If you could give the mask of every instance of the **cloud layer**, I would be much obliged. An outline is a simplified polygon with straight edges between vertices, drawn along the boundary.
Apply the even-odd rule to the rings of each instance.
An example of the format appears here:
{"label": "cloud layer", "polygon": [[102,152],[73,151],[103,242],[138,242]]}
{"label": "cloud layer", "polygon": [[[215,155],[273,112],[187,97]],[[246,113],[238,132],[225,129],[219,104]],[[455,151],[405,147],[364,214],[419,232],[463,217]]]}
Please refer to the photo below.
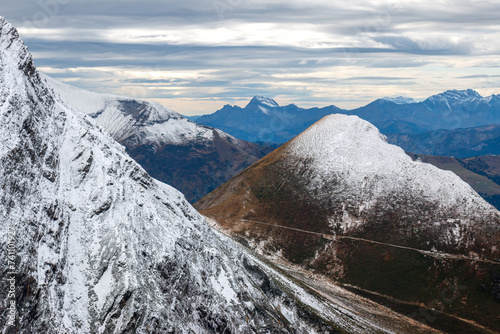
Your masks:
{"label": "cloud layer", "polygon": [[51,76],[77,86],[99,92],[131,95],[156,100],[184,114],[198,114],[212,112],[227,103],[242,104],[256,94],[274,97],[282,104],[292,102],[304,106],[320,106],[333,104],[346,108],[356,107],[383,96],[402,95],[421,98],[449,89],[474,88],[484,95],[500,93],[500,4],[496,1],[451,1],[447,0],[419,1],[348,1],[292,0],[262,1],[240,0],[141,1],[133,0],[30,0],[26,1],[2,0],[0,13],[18,27],[22,36],[35,57],[37,66]]}

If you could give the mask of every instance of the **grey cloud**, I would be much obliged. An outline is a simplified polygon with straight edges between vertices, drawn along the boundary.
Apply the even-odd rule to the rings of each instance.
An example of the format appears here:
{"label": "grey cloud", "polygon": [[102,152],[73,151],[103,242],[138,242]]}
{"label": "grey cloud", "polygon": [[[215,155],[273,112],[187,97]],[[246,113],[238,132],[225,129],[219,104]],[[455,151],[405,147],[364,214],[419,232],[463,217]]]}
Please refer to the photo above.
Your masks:
{"label": "grey cloud", "polygon": [[464,55],[472,53],[474,49],[473,41],[461,41],[457,43],[449,39],[445,38],[437,40],[419,41],[403,36],[382,36],[374,38],[375,41],[392,46],[396,51],[405,53],[433,55]]}
{"label": "grey cloud", "polygon": [[[500,77],[498,59],[500,52],[493,36],[499,32],[498,14],[500,10],[499,1],[481,1],[455,0],[447,6],[435,1],[426,0],[415,2],[400,1],[398,6],[366,0],[328,2],[293,0],[262,1],[244,0],[231,2],[235,6],[227,6],[227,0],[191,0],[185,1],[163,0],[24,0],[1,0],[0,13],[18,27],[35,20],[40,13],[47,18],[39,28],[73,29],[76,34],[61,42],[50,41],[34,35],[26,39],[27,45],[34,54],[36,65],[55,70],[52,75],[60,79],[72,79],[80,87],[109,92],[127,85],[173,86],[183,88],[180,97],[196,99],[215,98],[202,88],[213,87],[223,89],[219,97],[229,100],[233,97],[251,96],[256,94],[292,96],[303,102],[327,102],[326,93],[319,97],[314,92],[315,85],[354,86],[358,89],[395,84],[418,88],[424,78],[439,85],[440,78],[455,77],[471,85],[487,77]],[[259,41],[249,45],[194,45],[187,35],[185,45],[152,44],[148,42],[128,44],[105,40],[102,35],[109,29],[138,28],[143,32],[191,27],[203,30],[236,27],[246,23],[273,23],[289,29],[289,34],[301,33],[306,28],[323,34],[326,46],[348,45],[344,47],[321,48],[275,45],[270,40],[265,47]],[[147,77],[136,79],[118,79],[111,76],[112,72],[125,69],[144,71],[168,70],[210,72],[203,78],[179,78],[157,80]],[[465,60],[475,60],[472,69],[450,73],[436,72],[435,67],[456,66],[442,63],[447,61],[460,63]],[[345,74],[343,79],[316,75],[324,71],[335,72],[332,68],[355,69],[353,74]],[[282,87],[279,74],[302,74],[297,78],[290,80],[304,85]],[[420,68],[421,78],[405,77],[404,69]],[[87,73],[66,71],[78,67],[90,68]],[[485,49],[481,49],[477,41],[494,41]],[[493,75],[483,77],[486,66]],[[160,91],[157,96],[169,97],[168,93]],[[100,70],[104,67],[110,70],[104,75]],[[226,3],[222,11],[216,5]],[[95,42],[81,42],[84,38]],[[361,70],[371,71],[365,76]]]}
{"label": "grey cloud", "polygon": [[480,74],[476,74],[478,75],[474,75],[460,76],[456,78],[463,79],[480,78],[500,78],[500,75]]}

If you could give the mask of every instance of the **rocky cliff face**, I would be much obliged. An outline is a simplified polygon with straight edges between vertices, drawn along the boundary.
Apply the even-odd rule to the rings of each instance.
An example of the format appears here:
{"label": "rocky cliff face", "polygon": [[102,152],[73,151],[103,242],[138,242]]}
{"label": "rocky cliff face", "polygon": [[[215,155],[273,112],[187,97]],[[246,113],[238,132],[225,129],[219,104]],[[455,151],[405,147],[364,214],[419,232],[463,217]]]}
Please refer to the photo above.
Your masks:
{"label": "rocky cliff face", "polygon": [[214,218],[231,234],[244,238],[248,244],[264,254],[283,259],[346,284],[411,303],[429,305],[448,279],[456,279],[468,285],[470,294],[462,300],[463,304],[446,305],[445,312],[497,327],[494,317],[476,311],[486,306],[499,310],[495,295],[498,288],[499,260],[500,221],[498,211],[482,199],[472,188],[451,172],[440,170],[431,165],[413,161],[401,148],[387,144],[385,137],[371,124],[354,116],[332,115],[326,117],[194,205],[204,214]]}
{"label": "rocky cliff face", "polygon": [[334,304],[317,295],[311,294],[230,240],[212,231],[201,217],[175,189],[153,179],[125,153],[124,148],[116,142],[91,119],[75,111],[52,90],[39,75],[28,51],[12,26],[0,17],[0,213],[1,303],[0,332],[7,333],[337,333],[341,328],[374,332],[378,326],[356,315],[344,316]]}

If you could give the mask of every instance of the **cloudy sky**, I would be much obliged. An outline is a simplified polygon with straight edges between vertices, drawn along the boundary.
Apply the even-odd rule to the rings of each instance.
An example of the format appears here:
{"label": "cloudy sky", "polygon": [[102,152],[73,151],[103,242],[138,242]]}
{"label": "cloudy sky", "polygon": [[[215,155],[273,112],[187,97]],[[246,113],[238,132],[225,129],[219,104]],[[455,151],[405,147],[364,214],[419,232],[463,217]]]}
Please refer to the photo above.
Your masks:
{"label": "cloudy sky", "polygon": [[179,112],[190,115],[210,113],[227,104],[245,105],[253,95],[273,96],[280,104],[294,103],[304,107],[334,105],[344,108],[356,108],[380,97],[402,95],[421,99],[448,89],[474,88],[484,96],[500,93],[500,1],[425,0],[387,1],[354,0],[349,1],[295,0],[259,1],[246,0],[1,0],[0,13],[19,29],[21,35],[34,55],[36,64],[42,72],[67,83],[98,92],[119,94],[156,100]]}

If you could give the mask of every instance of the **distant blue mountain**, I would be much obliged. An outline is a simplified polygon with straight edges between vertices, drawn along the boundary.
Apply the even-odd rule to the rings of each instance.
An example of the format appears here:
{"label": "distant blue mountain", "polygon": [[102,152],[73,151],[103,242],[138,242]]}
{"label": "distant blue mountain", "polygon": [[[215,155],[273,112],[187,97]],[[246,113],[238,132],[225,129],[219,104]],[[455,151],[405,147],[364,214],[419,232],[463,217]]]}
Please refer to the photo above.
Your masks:
{"label": "distant blue mountain", "polygon": [[500,124],[500,95],[494,95],[485,98],[475,91],[471,89],[467,90],[450,90],[440,94],[434,95],[422,102],[406,101],[395,101],[391,99],[379,99],[363,107],[347,111],[348,114],[356,115],[367,120],[379,128],[383,134],[398,133],[416,134],[431,130],[467,128],[495,124]]}
{"label": "distant blue mountain", "polygon": [[483,97],[474,90],[450,90],[440,94],[434,95],[421,102],[417,102],[410,98],[402,97],[378,99],[363,107],[352,110],[344,110],[332,105],[327,107],[304,109],[293,104],[286,106],[280,106],[273,99],[260,96],[255,96],[245,108],[228,105],[212,114],[203,116],[195,120],[197,123],[218,128],[238,138],[253,142],[276,143],[284,143],[299,134],[309,126],[326,115],[334,113],[340,113],[359,116],[375,125],[385,134],[409,134],[414,135],[440,129],[448,130],[500,124],[500,95],[494,95],[487,97]]}
{"label": "distant blue mountain", "polygon": [[283,143],[291,139],[309,127],[313,123],[327,115],[334,113],[342,113],[343,110],[334,106],[306,109],[300,108],[294,104],[286,106],[279,106],[277,102],[272,99],[261,96],[255,96],[244,109],[238,106],[226,105],[221,109],[212,114],[203,116],[195,120],[198,124],[206,125],[218,128],[236,137],[247,141],[269,143]]}
{"label": "distant blue mountain", "polygon": [[458,158],[465,158],[477,156],[500,155],[500,125],[489,125],[487,126],[448,130],[437,130],[416,134],[406,134],[402,133],[392,134],[387,134],[388,141],[403,148],[405,151],[420,154],[440,156],[452,156]]}
{"label": "distant blue mountain", "polygon": [[194,122],[195,121],[201,117],[203,116],[201,115],[192,116],[182,115],[186,118]]}

